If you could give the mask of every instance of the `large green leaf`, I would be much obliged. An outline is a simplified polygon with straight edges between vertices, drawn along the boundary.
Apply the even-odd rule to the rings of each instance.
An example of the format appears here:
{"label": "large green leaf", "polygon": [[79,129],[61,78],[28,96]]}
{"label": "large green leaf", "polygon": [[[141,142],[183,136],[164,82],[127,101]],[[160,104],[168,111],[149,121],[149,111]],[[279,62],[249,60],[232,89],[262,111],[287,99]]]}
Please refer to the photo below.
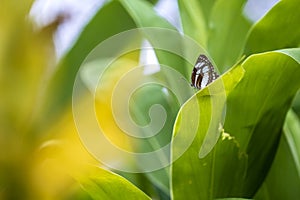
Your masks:
{"label": "large green leaf", "polygon": [[[221,131],[222,135],[214,148],[207,156],[203,158],[199,156],[199,151],[206,143],[202,144],[206,135],[208,124],[215,119],[218,120],[215,115],[210,121],[212,116],[209,108],[211,105],[203,102],[213,101],[213,96],[200,96],[205,90],[200,91],[197,95],[197,100],[200,104],[198,111],[201,115],[199,126],[195,139],[190,147],[173,165],[172,176],[173,195],[174,199],[180,199],[188,197],[192,198],[205,199],[232,197],[252,198],[255,193],[262,182],[273,160],[274,155],[276,151],[286,113],[289,108],[294,95],[300,86],[300,68],[298,60],[292,54],[299,54],[299,49],[281,51],[254,55],[245,60],[239,67],[233,69],[231,79],[223,80],[225,87],[232,78],[238,79],[239,74],[235,74],[234,70],[241,68],[245,70],[243,78],[235,88],[230,90],[227,97],[226,112],[224,131]],[[184,118],[176,121],[175,128],[175,133],[182,134],[185,138],[190,136],[196,122],[191,120],[183,121]],[[182,108],[180,113],[187,112],[193,117],[196,109],[190,107],[196,104],[191,101]],[[179,151],[174,143],[173,152]]]}
{"label": "large green leaf", "polygon": [[297,53],[299,56],[300,49],[292,49],[279,52],[270,52],[249,57],[243,64],[246,71],[244,79],[228,97],[227,118],[226,116],[225,130],[233,134],[238,141],[243,152],[247,153],[248,157],[248,166],[243,185],[241,186],[243,193],[246,197],[252,197],[264,179],[271,164],[278,145],[282,127],[284,122],[285,116],[291,104],[293,98],[300,86],[300,78],[299,80],[300,70],[299,61],[293,54]]}
{"label": "large green leaf", "polygon": [[211,12],[208,41],[208,50],[210,54],[214,60],[219,70],[223,72],[233,65],[239,58],[241,56],[248,32],[250,28],[251,24],[245,17],[243,14],[243,10],[246,0],[220,0],[215,3]]}
{"label": "large green leaf", "polygon": [[264,17],[253,26],[251,31],[248,37],[245,48],[245,53],[248,55],[265,51],[286,48],[298,47],[300,42],[300,31],[299,27],[300,15],[299,8],[300,10],[300,5],[298,0],[282,0],[277,3]]}
{"label": "large green leaf", "polygon": [[295,113],[291,109],[287,115],[284,127],[284,133],[282,136],[274,161],[267,177],[264,183],[255,198],[255,199],[268,200],[279,200],[283,199],[290,200],[298,199],[300,196],[300,138],[300,123],[299,119]]}
{"label": "large green leaf", "polygon": [[[222,123],[222,118],[226,94],[229,94],[243,77],[244,70],[241,66],[237,66],[222,76],[221,79],[217,79],[211,86],[200,91],[187,102],[181,109],[175,123],[174,135],[179,138],[177,141],[173,140],[172,153],[172,158],[175,159],[179,156],[178,160],[175,161],[172,166],[172,187],[173,199],[213,199],[213,182],[215,162],[219,159],[225,162],[224,158],[216,158],[215,153],[210,153],[205,157],[199,160],[201,145],[206,141],[213,140],[209,143],[213,146],[218,138],[220,132],[219,127],[219,123]],[[226,133],[223,133],[224,139],[218,142],[218,146],[223,147],[224,154],[231,153],[238,154],[239,149],[234,140],[233,140],[226,136]],[[181,157],[178,154],[183,151],[181,141],[185,141],[191,138],[193,138],[196,131],[196,135],[191,145],[184,153]],[[225,160],[230,166],[235,164],[244,165],[244,159],[240,162],[238,159],[234,160]],[[213,134],[217,134],[217,137],[213,136],[207,140],[206,135],[208,131]],[[243,171],[239,172],[235,169],[236,177],[243,176]],[[224,82],[224,89],[222,86],[222,82]],[[209,147],[204,149],[210,149]]]}
{"label": "large green leaf", "polygon": [[122,199],[127,200],[133,200],[152,199],[141,191],[127,180],[120,176],[111,172],[98,167],[91,166],[87,168],[88,173],[83,176],[74,176],[78,181],[86,192],[95,200],[104,199],[117,200]]}

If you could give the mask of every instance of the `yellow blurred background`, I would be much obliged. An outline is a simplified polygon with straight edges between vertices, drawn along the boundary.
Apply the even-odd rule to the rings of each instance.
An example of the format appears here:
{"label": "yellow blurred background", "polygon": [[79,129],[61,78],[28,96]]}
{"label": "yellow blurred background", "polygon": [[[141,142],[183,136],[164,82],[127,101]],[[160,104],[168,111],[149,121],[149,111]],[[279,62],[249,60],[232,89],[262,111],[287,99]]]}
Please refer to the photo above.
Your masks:
{"label": "yellow blurred background", "polygon": [[[63,20],[61,16],[45,27],[39,28],[31,21],[28,15],[33,2],[28,0],[19,2],[15,1],[5,0],[1,2],[0,11],[0,123],[0,199],[74,199],[78,192],[79,187],[72,175],[84,173],[85,164],[100,164],[94,159],[83,146],[79,138],[73,118],[71,102],[61,115],[48,125],[44,120],[45,112],[42,107],[47,100],[45,96],[49,80],[55,72],[56,61],[53,40],[53,35]],[[119,145],[128,147],[128,143],[120,135],[117,130],[112,130],[113,135],[111,137]],[[96,106],[103,113],[110,113],[109,104],[104,101]],[[98,116],[107,122],[106,127],[110,128],[112,118],[103,118],[104,114]],[[102,95],[109,97],[111,88],[108,88],[107,93]],[[129,59],[136,60],[137,56],[129,55]],[[86,102],[83,97],[82,106],[83,110]],[[115,79],[119,78],[120,74],[116,74]]]}

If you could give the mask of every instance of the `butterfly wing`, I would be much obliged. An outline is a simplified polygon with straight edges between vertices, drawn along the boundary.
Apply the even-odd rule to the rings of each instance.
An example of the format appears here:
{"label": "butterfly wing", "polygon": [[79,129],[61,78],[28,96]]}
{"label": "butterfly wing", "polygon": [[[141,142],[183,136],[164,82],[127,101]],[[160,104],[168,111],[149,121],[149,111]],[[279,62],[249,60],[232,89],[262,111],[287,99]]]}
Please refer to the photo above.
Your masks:
{"label": "butterfly wing", "polygon": [[216,73],[212,64],[209,60],[205,55],[201,54],[198,58],[193,70],[191,77],[191,86],[192,86],[198,89],[201,89],[208,85],[208,84],[212,82],[217,78],[220,76]]}
{"label": "butterfly wing", "polygon": [[194,67],[191,75],[191,86],[194,86],[195,81],[196,77],[196,71],[197,71]]}

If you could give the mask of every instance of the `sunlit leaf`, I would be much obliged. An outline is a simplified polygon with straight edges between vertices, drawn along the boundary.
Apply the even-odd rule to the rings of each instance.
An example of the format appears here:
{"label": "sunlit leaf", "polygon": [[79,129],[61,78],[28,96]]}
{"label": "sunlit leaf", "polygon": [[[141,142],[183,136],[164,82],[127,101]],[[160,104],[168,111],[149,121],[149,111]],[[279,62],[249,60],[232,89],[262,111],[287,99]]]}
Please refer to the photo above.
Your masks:
{"label": "sunlit leaf", "polygon": [[[226,103],[226,116],[225,120],[224,131],[221,130],[222,137],[210,153],[205,157],[199,159],[199,150],[205,145],[204,140],[208,125],[213,122],[217,115],[211,116],[210,107],[214,96],[200,96],[205,90],[199,92],[197,96],[200,107],[199,111],[200,115],[199,128],[195,140],[187,151],[174,163],[172,172],[173,197],[179,199],[185,198],[187,194],[194,198],[213,199],[211,198],[237,197],[252,198],[263,181],[270,166],[277,148],[284,120],[294,95],[300,86],[300,67],[298,62],[291,54],[299,52],[299,48],[294,50],[285,50],[285,52],[271,52],[254,55],[245,60],[239,67],[245,70],[243,78],[236,87],[229,92]],[[177,119],[175,132],[183,126],[181,134],[184,134],[185,138],[189,137],[195,126],[191,120],[183,121],[184,118],[179,121]],[[191,116],[195,116],[192,108],[188,109],[189,102],[182,108],[181,112],[185,111]],[[230,79],[224,82],[225,88]],[[233,77],[237,77],[232,69]],[[172,151],[176,150],[175,144]],[[226,78],[226,74],[222,77]],[[285,79],[288,75],[289,79]]]}
{"label": "sunlit leaf", "polygon": [[[172,166],[172,179],[173,199],[181,199],[185,198],[190,199],[194,198],[201,199],[212,199],[215,192],[213,189],[213,180],[216,172],[213,166],[215,166],[216,162],[225,162],[225,155],[230,154],[236,155],[226,164],[240,166],[245,164],[245,160],[244,155],[240,155],[240,149],[235,140],[228,135],[230,137],[225,137],[226,133],[221,133],[220,126],[223,122],[222,119],[226,97],[231,92],[241,79],[244,73],[244,69],[240,66],[237,66],[212,83],[209,87],[202,90],[194,96],[181,108],[175,124],[174,135],[182,139],[177,141],[173,141],[172,152],[174,160],[179,151],[180,153],[182,149],[181,140],[184,141],[192,137],[196,133],[195,137],[191,145],[178,160],[175,161]],[[217,145],[219,150],[222,146],[223,155],[219,152],[218,158],[214,148],[213,153],[208,153],[218,140],[220,134],[224,134],[224,139],[219,141]],[[200,153],[200,148],[204,141],[209,144],[204,158],[199,159]],[[236,178],[243,175],[243,169],[240,171],[235,170]],[[206,138],[207,132],[211,135]],[[199,118],[197,118],[197,113],[200,114]],[[212,91],[216,90],[216,94]],[[232,176],[231,181],[234,179]],[[224,82],[224,88],[222,85]],[[213,89],[215,85],[217,87]]]}
{"label": "sunlit leaf", "polygon": [[248,55],[265,51],[280,49],[285,48],[291,48],[299,46],[300,36],[300,31],[299,27],[300,15],[299,11],[300,7],[299,1],[295,0],[284,0],[278,2],[266,15],[253,26],[249,34],[246,44],[244,53]]}
{"label": "sunlit leaf", "polygon": [[108,199],[117,200],[121,199],[136,200],[151,199],[146,194],[141,191],[128,181],[120,176],[108,171],[101,168],[91,166],[88,169],[88,173],[83,176],[76,177],[81,184],[84,189],[95,199]]}
{"label": "sunlit leaf", "polygon": [[[250,198],[254,194],[264,179],[275,154],[280,136],[285,117],[294,96],[300,86],[300,80],[297,78],[300,72],[299,61],[290,52],[299,52],[299,48],[294,50],[287,50],[283,53],[275,52],[270,52],[249,57],[243,64],[246,71],[244,79],[228,97],[227,118],[226,116],[225,130],[234,135],[238,141],[243,151],[247,153],[248,157],[248,167],[243,188],[243,194]],[[285,79],[288,75],[289,79]],[[247,115],[242,114],[247,112]]]}

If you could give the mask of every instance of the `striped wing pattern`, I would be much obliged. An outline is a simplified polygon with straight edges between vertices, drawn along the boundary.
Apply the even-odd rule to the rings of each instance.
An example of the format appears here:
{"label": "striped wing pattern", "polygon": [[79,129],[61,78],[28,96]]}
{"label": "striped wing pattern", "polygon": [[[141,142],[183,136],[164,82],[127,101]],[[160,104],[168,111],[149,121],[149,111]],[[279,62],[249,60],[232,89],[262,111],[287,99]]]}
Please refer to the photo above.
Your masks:
{"label": "striped wing pattern", "polygon": [[197,89],[201,89],[208,85],[208,84],[212,82],[217,78],[220,76],[216,73],[212,64],[209,60],[205,55],[201,54],[198,58],[196,63],[193,69],[191,77],[191,86],[195,87]]}

